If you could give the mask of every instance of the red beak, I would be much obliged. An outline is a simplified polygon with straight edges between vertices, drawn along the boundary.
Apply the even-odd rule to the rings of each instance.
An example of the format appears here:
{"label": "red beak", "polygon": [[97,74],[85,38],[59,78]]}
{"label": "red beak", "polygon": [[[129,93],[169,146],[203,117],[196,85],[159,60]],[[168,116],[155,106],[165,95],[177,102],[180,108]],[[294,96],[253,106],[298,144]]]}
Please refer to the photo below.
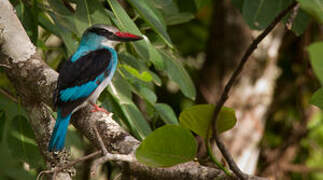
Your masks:
{"label": "red beak", "polygon": [[118,38],[119,41],[127,42],[128,41],[135,41],[143,39],[141,36],[138,36],[130,33],[124,32],[116,32],[115,34]]}

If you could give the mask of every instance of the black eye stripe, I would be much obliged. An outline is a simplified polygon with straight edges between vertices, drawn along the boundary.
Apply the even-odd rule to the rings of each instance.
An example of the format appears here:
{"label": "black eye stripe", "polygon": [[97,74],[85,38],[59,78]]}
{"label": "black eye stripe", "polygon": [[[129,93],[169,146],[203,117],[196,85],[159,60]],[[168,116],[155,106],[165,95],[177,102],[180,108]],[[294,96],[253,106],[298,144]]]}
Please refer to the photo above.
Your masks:
{"label": "black eye stripe", "polygon": [[89,30],[89,31],[97,34],[100,35],[107,37],[114,35],[113,34],[113,33],[105,29],[99,28],[92,28],[90,29]]}

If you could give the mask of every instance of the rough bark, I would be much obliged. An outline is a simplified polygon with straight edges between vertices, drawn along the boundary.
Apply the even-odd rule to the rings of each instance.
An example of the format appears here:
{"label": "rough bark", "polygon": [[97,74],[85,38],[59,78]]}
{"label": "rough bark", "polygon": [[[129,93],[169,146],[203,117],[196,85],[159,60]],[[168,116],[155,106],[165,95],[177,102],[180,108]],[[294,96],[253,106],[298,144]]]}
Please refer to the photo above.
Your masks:
{"label": "rough bark", "polygon": [[[29,121],[33,129],[40,151],[49,167],[59,164],[66,164],[69,160],[69,154],[65,152],[56,155],[47,151],[47,147],[51,132],[55,122],[51,115],[52,101],[52,93],[56,86],[56,82],[58,74],[45,63],[35,53],[35,47],[30,41],[17,17],[13,8],[7,0],[0,1],[0,21],[1,63],[8,67],[6,73],[21,98],[23,107],[25,108],[29,116]],[[143,178],[141,179],[152,177],[159,179],[159,177],[166,179],[198,179],[229,178],[220,170],[200,165],[197,163],[191,162],[179,165],[169,168],[153,168],[147,167],[137,162],[134,156],[134,152],[140,142],[122,129],[112,118],[101,112],[93,113],[89,111],[90,107],[86,107],[72,116],[72,124],[86,136],[92,143],[98,147],[99,143],[92,130],[93,125],[96,125],[106,147],[111,153],[128,154],[132,156],[131,161],[127,162],[120,161],[119,163],[126,174]],[[71,174],[73,168],[57,174],[56,179],[71,179]]]}

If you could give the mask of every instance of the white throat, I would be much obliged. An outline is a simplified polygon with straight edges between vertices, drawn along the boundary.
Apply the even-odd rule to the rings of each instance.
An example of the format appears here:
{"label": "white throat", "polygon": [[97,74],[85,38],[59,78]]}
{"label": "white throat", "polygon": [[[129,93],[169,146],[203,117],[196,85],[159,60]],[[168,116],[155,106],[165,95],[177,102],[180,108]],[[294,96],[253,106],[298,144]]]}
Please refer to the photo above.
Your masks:
{"label": "white throat", "polygon": [[113,48],[118,44],[120,43],[117,41],[105,40],[101,42],[101,46],[109,47]]}

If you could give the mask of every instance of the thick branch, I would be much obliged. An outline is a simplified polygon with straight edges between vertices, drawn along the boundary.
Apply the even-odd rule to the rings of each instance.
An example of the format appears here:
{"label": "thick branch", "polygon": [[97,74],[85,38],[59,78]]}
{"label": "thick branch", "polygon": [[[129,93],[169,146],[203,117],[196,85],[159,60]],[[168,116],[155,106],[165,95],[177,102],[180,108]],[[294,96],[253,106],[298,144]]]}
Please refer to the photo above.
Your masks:
{"label": "thick branch", "polygon": [[[29,117],[29,121],[32,127],[41,152],[49,165],[56,162],[56,157],[51,153],[47,152],[47,147],[50,137],[50,133],[53,128],[55,121],[51,115],[50,107],[52,107],[52,93],[56,86],[56,82],[58,74],[39,58],[35,53],[35,48],[30,41],[17,17],[11,4],[6,0],[0,1],[0,42],[2,43],[1,56],[1,62],[4,66],[9,67],[6,73],[8,77],[14,85],[18,95],[21,97],[23,106],[27,110]],[[72,120],[73,125],[95,145],[99,148],[99,144],[91,127],[96,126],[106,146],[110,153],[128,154],[132,160],[131,162],[120,161],[119,163],[126,174],[129,173],[133,176],[149,177],[169,179],[210,179],[218,177],[227,177],[219,170],[199,165],[199,164],[191,162],[179,165],[169,168],[153,168],[147,167],[137,162],[134,156],[134,152],[140,142],[134,138],[121,128],[112,118],[101,112],[93,113],[89,111],[90,107],[86,107],[73,115]],[[63,153],[59,163],[68,164],[69,158],[68,154]],[[62,172],[55,177],[60,180],[59,176],[65,179],[71,179],[69,173]]]}

